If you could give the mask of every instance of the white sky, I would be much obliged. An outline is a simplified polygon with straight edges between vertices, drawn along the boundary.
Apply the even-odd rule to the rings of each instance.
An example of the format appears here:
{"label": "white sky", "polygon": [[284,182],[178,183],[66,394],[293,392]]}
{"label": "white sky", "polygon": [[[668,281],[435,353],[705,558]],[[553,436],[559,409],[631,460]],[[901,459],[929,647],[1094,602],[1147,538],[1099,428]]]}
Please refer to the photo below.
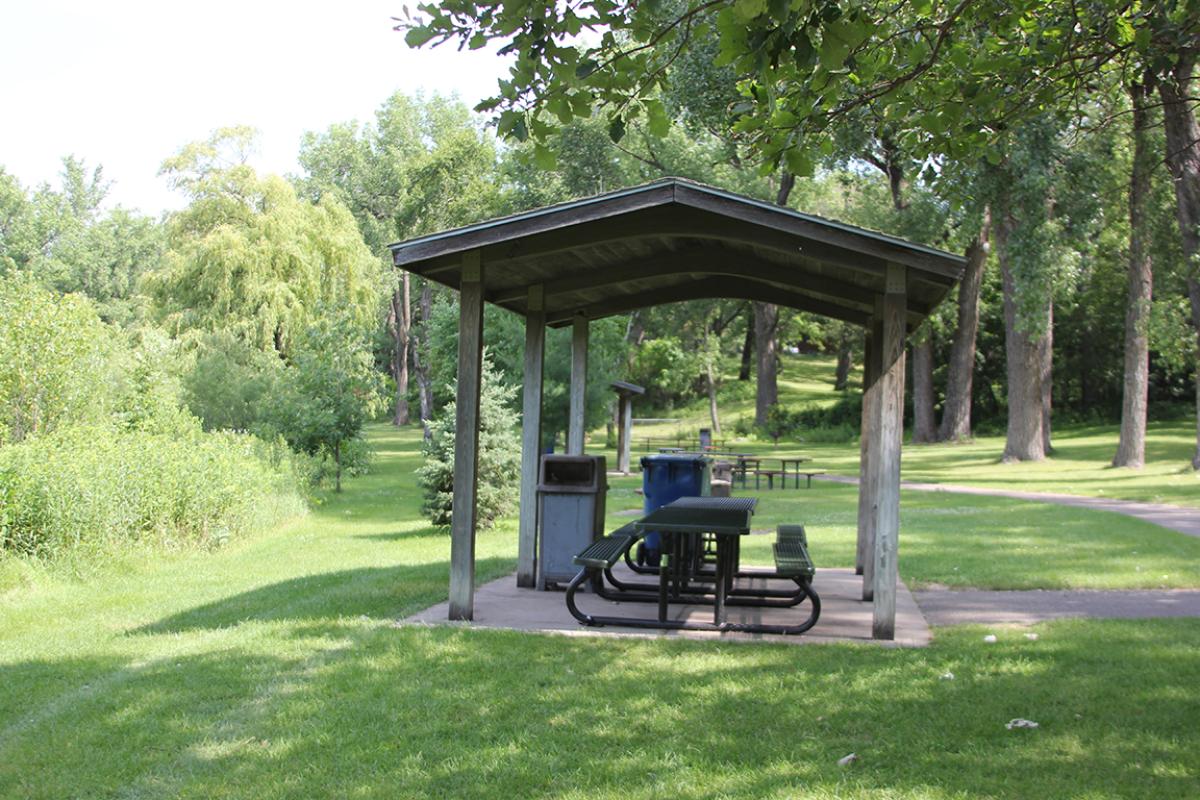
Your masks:
{"label": "white sky", "polygon": [[493,93],[505,62],[488,52],[458,52],[453,44],[432,50],[409,50],[390,20],[415,0],[294,0],[210,0],[204,3],[178,3],[167,0],[119,0],[110,4],[69,0],[8,0],[0,11],[0,164],[27,186],[56,181],[62,155],[74,154],[93,166],[100,163],[112,186],[108,201],[154,214],[183,204],[156,174],[160,163],[185,143],[205,138],[216,127],[251,124],[261,131],[257,168],[280,174],[294,170],[301,133],[351,119],[366,121],[393,91],[457,93],[469,106]]}

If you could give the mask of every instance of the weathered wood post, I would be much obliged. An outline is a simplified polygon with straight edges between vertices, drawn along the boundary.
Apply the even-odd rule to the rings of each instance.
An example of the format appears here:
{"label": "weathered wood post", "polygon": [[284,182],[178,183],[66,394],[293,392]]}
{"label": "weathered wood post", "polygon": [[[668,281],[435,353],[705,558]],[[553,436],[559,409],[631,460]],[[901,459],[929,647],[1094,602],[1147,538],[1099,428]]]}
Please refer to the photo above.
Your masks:
{"label": "weathered wood post", "polygon": [[871,459],[871,467],[875,486],[873,636],[878,639],[894,639],[900,503],[901,450],[903,431],[906,319],[906,267],[888,263],[882,319],[880,390],[876,408],[878,422],[877,447]]}
{"label": "weathered wood post", "polygon": [[573,318],[569,417],[567,451],[568,455],[584,455],[585,432],[585,418],[589,322],[586,316],[579,314]]}
{"label": "weathered wood post", "polygon": [[463,254],[459,302],[460,308],[456,410],[456,424],[451,531],[451,564],[449,606],[449,619],[454,620],[473,620],[478,446],[479,440],[483,318],[483,268],[479,250]]}
{"label": "weathered wood post", "polygon": [[[873,561],[874,531],[874,520],[872,501],[875,495],[871,485],[872,474],[869,466],[874,450],[876,416],[873,405],[878,398],[878,377],[880,369],[880,350],[878,346],[881,329],[878,313],[867,328],[864,339],[864,351],[862,403],[860,437],[860,468],[857,525],[856,574],[863,575],[862,599],[867,602],[873,598],[873,585],[869,577],[873,572]],[[880,305],[877,312],[883,311]]]}
{"label": "weathered wood post", "polygon": [[645,388],[638,385],[622,381],[613,381],[610,386],[617,394],[618,414],[617,449],[617,471],[626,474],[630,473],[632,429],[632,400],[634,396],[644,394]]}
{"label": "weathered wood post", "polygon": [[620,405],[618,439],[618,470],[625,474],[629,474],[631,470],[632,409],[632,394],[626,394],[619,398]]}
{"label": "weathered wood post", "polygon": [[522,444],[517,581],[518,587],[531,588],[535,586],[537,547],[537,487],[542,440],[541,409],[543,390],[543,375],[545,332],[544,294],[542,284],[530,286],[528,291],[525,336],[523,389]]}

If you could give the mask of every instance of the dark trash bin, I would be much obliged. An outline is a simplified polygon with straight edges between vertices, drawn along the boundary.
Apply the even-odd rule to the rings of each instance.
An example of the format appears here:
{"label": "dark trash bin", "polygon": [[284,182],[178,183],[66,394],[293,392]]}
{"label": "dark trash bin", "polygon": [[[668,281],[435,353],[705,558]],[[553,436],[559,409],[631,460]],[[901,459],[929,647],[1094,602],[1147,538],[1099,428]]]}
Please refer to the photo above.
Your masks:
{"label": "dark trash bin", "polygon": [[[701,456],[678,455],[651,455],[642,458],[644,505],[643,511],[647,514],[682,497],[708,496],[710,492],[710,460]],[[661,555],[661,535],[654,530],[646,533],[638,551],[639,561],[654,566],[659,566]]]}

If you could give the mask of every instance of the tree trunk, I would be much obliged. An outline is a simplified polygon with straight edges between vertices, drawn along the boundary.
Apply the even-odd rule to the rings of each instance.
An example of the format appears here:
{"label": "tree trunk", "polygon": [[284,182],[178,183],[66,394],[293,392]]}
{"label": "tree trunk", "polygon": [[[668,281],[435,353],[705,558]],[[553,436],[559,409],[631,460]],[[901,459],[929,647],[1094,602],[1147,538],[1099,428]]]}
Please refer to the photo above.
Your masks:
{"label": "tree trunk", "polygon": [[1192,106],[1195,53],[1184,52],[1168,74],[1158,84],[1162,102],[1167,155],[1166,162],[1175,189],[1177,222],[1181,233],[1182,247],[1187,273],[1186,280],[1196,338],[1196,378],[1197,440],[1192,462],[1193,469],[1200,470],[1200,130]]}
{"label": "tree trunk", "polygon": [[721,431],[719,417],[717,398],[717,389],[712,365],[710,361],[706,365],[706,380],[713,436],[721,436]]}
{"label": "tree trunk", "polygon": [[756,403],[755,423],[760,426],[767,424],[769,408],[778,402],[776,344],[775,336],[778,319],[778,307],[773,304],[754,302],[754,331],[755,349],[757,354]]}
{"label": "tree trunk", "polygon": [[1039,374],[1041,398],[1043,453],[1047,455],[1052,454],[1051,427],[1053,376],[1053,300],[1048,298],[1047,303],[1046,324],[1045,333],[1038,342]]}
{"label": "tree trunk", "polygon": [[1015,222],[1005,214],[999,214],[994,224],[994,233],[1003,280],[1003,303],[1004,309],[1008,412],[1007,439],[1003,458],[1005,462],[1042,460],[1045,456],[1045,441],[1043,435],[1043,394],[1041,384],[1043,354],[1040,344],[1041,336],[1032,336],[1024,329],[1015,296],[1015,285],[1007,253],[1007,242]]}
{"label": "tree trunk", "polygon": [[[769,407],[776,405],[778,401],[777,377],[778,361],[776,334],[778,322],[778,307],[773,304],[753,302],[754,335],[754,347],[757,353],[756,425],[766,425]],[[780,185],[776,198],[776,205],[786,206],[795,182],[795,175],[785,170],[780,176]]]}
{"label": "tree trunk", "polygon": [[747,315],[746,324],[746,330],[743,343],[740,366],[738,376],[738,381],[749,381],[752,369],[752,361],[755,329],[753,312]]}
{"label": "tree trunk", "polygon": [[957,441],[971,437],[971,411],[977,335],[979,326],[979,309],[981,285],[987,258],[991,222],[989,209],[985,208],[981,228],[966,253],[966,264],[958,292],[957,324],[952,340],[941,426],[938,435],[939,441]]}
{"label": "tree trunk", "polygon": [[340,455],[340,442],[336,442],[334,445],[335,469],[335,490],[338,494],[342,491],[341,482],[342,469]]}
{"label": "tree trunk", "polygon": [[1146,132],[1149,125],[1148,113],[1145,105],[1151,88],[1145,83],[1133,83],[1128,88],[1132,100],[1134,151],[1129,194],[1130,235],[1128,269],[1128,298],[1125,324],[1123,401],[1119,445],[1112,463],[1116,466],[1140,468],[1144,465],[1147,416],[1149,351],[1147,330],[1152,296],[1152,263],[1146,244],[1147,206],[1150,189],[1150,175],[1154,166]]}
{"label": "tree trunk", "polygon": [[837,360],[835,374],[834,390],[840,392],[846,391],[852,364],[852,341],[849,326],[843,325],[838,343]]}
{"label": "tree trunk", "polygon": [[[426,441],[432,437],[430,422],[432,417],[433,393],[431,378],[427,361],[422,354],[423,344],[419,336],[413,336],[413,344],[410,350],[414,371],[418,385],[420,405],[420,417]],[[432,291],[430,283],[426,279],[422,288],[419,307],[423,329],[421,336],[424,336],[432,314]]]}
{"label": "tree trunk", "polygon": [[933,362],[933,350],[931,332],[925,331],[918,341],[912,345],[912,395],[914,416],[912,440],[915,443],[929,443],[935,441],[936,425],[934,411]]}
{"label": "tree trunk", "polygon": [[393,292],[389,316],[390,330],[393,336],[393,376],[396,382],[396,394],[394,408],[393,424],[397,426],[407,425],[410,421],[408,402],[409,376],[409,357],[411,322],[410,279],[408,271],[401,271],[401,285]]}

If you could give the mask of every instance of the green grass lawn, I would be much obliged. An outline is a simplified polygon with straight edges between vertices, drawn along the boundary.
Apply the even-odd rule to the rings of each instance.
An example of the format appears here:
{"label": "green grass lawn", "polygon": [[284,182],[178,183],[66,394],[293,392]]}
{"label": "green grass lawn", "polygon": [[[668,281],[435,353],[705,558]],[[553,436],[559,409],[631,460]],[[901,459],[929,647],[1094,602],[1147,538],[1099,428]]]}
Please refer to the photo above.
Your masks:
{"label": "green grass lawn", "polygon": [[[941,629],[927,650],[891,650],[868,645],[794,646],[547,636],[447,628],[396,627],[395,620],[445,597],[449,540],[420,521],[414,482],[418,434],[375,427],[370,435],[382,452],[372,475],[355,479],[306,518],[217,552],[162,555],[76,581],[47,574],[0,597],[0,798],[283,797],[840,798],[1192,798],[1200,796],[1200,620],[1065,622],[1035,626],[1041,639],[1028,641],[1022,629],[1000,628],[998,644],[983,644],[983,627]],[[1043,526],[1029,503],[906,494],[901,568],[924,579],[941,579],[933,547],[961,540],[959,571],[978,577],[1020,570],[998,542],[972,562],[970,538],[1029,537],[1023,548],[1052,542],[1021,527],[1061,529],[1080,517],[1078,553],[1055,566],[1082,581],[1102,555],[1143,540],[1154,558],[1167,558],[1169,546],[1140,528],[1113,535],[1092,551],[1082,545],[1093,515],[1067,509]],[[804,512],[819,563],[848,560],[853,496],[844,486],[768,496],[755,520],[765,525]],[[478,539],[479,579],[487,580],[512,570],[516,540],[509,524]],[[610,510],[636,504],[628,479],[616,487]],[[1005,730],[1015,716],[1039,721],[1039,730]],[[835,761],[852,751],[860,761],[843,769]],[[1132,561],[1112,575],[1140,574]]]}
{"label": "green grass lawn", "polygon": [[[902,492],[899,574],[913,588],[934,584],[993,589],[1115,589],[1200,587],[1200,538],[1189,537],[1120,514],[1074,509],[1045,503],[943,493],[908,491]],[[813,556],[819,567],[853,567],[857,533],[857,486],[815,481],[810,489],[762,490],[756,493],[760,500],[753,521],[754,529],[772,532],[779,523],[805,523]],[[642,498],[634,492],[641,484],[640,475],[627,478],[609,478],[608,527],[612,530],[632,518],[625,511],[641,508]],[[770,565],[772,536],[751,536],[741,548],[748,561]]]}
{"label": "green grass lawn", "polygon": [[[963,444],[906,445],[901,459],[904,480],[1040,492],[1076,494],[1200,507],[1200,474],[1189,466],[1197,438],[1194,420],[1151,423],[1148,428],[1145,467],[1139,470],[1111,467],[1119,437],[1118,426],[1059,426],[1054,433],[1054,454],[1043,462],[1004,464],[1000,462],[1005,446],[1005,436],[983,436]],[[719,407],[728,447],[769,456],[804,455],[814,458],[813,466],[835,474],[858,475],[858,448],[852,445],[782,440],[778,445],[735,436],[733,425],[738,418],[754,418],[753,383],[738,392],[726,391],[730,398]],[[785,356],[779,385],[780,403],[790,407],[835,403],[838,396],[833,390],[834,360],[825,356]],[[712,425],[706,400],[669,413],[681,421],[635,427],[635,437],[669,437],[680,431],[694,436],[699,428]],[[602,432],[594,432],[592,442],[603,442]],[[851,382],[851,391],[859,391],[858,383]],[[643,454],[635,439],[635,454]],[[635,406],[635,416],[643,413]]]}

